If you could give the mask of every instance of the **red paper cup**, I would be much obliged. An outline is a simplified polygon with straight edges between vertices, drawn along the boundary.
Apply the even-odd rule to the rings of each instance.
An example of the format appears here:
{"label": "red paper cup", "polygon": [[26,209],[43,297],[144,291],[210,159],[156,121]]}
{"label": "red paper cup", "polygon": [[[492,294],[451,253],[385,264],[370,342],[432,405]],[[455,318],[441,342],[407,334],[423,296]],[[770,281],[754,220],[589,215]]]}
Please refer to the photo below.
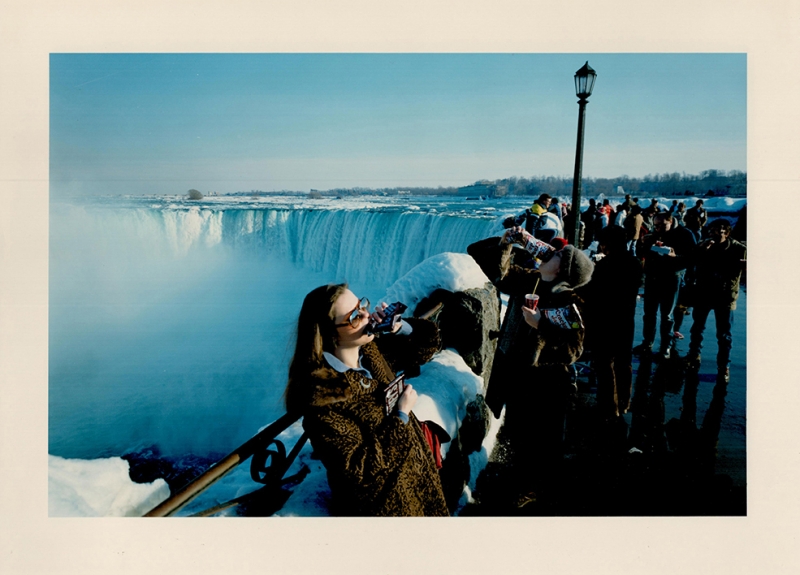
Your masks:
{"label": "red paper cup", "polygon": [[527,294],[523,297],[525,297],[525,306],[534,310],[536,310],[538,304],[539,296],[535,294]]}

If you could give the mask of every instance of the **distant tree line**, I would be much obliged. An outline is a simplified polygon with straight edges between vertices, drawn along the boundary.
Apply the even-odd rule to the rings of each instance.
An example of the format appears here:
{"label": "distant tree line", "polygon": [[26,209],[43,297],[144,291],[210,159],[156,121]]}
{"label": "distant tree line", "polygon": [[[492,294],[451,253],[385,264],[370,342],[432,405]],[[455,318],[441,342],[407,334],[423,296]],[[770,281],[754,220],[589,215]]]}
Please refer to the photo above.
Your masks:
{"label": "distant tree line", "polygon": [[[613,178],[582,178],[582,196],[595,198],[601,194],[610,197],[628,193],[641,197],[722,196],[745,197],[747,192],[747,176],[745,172],[734,170],[728,171],[709,169],[696,174],[677,173],[649,174],[640,178],[624,175]],[[480,180],[471,185],[494,186],[505,194],[515,196],[538,196],[544,193],[567,201],[571,198],[573,181],[572,176],[542,176],[514,177],[494,180]],[[308,193],[310,198],[356,196],[373,194],[394,195],[457,195],[459,188],[454,186],[422,187],[404,187],[371,188],[359,187],[322,190],[313,189]],[[240,191],[229,195],[250,195],[255,197],[269,193],[259,190],[252,190],[248,192]],[[289,189],[280,191],[289,194]]]}
{"label": "distant tree line", "polygon": [[[601,193],[608,197],[629,193],[633,195],[666,197],[675,196],[745,196],[747,191],[747,177],[745,172],[734,170],[727,172],[723,170],[706,170],[697,175],[676,172],[660,174],[649,174],[641,178],[636,178],[625,175],[614,178],[582,178],[582,196],[598,197]],[[537,196],[544,193],[567,200],[572,195],[573,177],[540,176],[528,178],[513,177],[494,181],[494,184],[506,186],[508,195],[520,195]]]}
{"label": "distant tree line", "polygon": [[[747,176],[745,172],[734,170],[728,171],[711,169],[695,174],[677,173],[649,174],[640,178],[624,175],[614,178],[582,178],[582,196],[596,197],[602,194],[606,196],[615,196],[628,193],[645,197],[653,196],[666,197],[695,196],[699,197],[712,196],[746,196],[747,188]],[[573,180],[572,176],[542,176],[520,177],[515,176],[507,178],[494,180],[481,180],[473,184],[494,185],[501,189],[505,189],[508,195],[537,197],[543,193],[569,201],[572,193]],[[348,196],[370,194],[396,195],[407,191],[412,195],[457,195],[458,187],[438,187],[346,188],[337,188],[325,191],[323,195]]]}

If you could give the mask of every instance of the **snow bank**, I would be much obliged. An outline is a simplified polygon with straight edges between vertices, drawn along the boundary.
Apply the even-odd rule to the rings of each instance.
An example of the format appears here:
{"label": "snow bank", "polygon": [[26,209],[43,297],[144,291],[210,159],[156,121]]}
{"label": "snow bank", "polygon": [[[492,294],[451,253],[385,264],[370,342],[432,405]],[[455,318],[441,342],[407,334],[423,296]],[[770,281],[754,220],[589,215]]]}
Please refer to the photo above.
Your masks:
{"label": "snow bank", "polygon": [[436,289],[441,288],[454,292],[483,287],[489,280],[470,255],[458,253],[446,252],[431,257],[415,266],[388,288],[384,301],[388,302],[401,301],[413,310],[420,301]]}
{"label": "snow bank", "polygon": [[49,455],[48,488],[49,517],[99,516],[140,516],[148,511],[169,497],[169,487],[163,479],[159,479],[149,484],[137,484],[130,479],[128,462],[119,458],[88,460],[65,459],[60,457]]}
{"label": "snow bank", "polygon": [[[663,209],[670,209],[673,200],[678,200],[678,202],[683,202],[687,210],[695,206],[697,200],[703,199],[703,206],[708,212],[734,214],[747,205],[747,198],[715,197],[708,198],[700,197],[671,197],[669,198],[657,198],[659,203],[659,207]],[[639,205],[646,208],[649,203],[643,201],[640,196]]]}
{"label": "snow bank", "polygon": [[[711,212],[727,212],[732,214],[737,212],[747,205],[747,198],[713,197],[715,198],[704,198],[704,208]],[[694,206],[698,198],[693,198],[691,205],[687,203],[687,209]]]}
{"label": "snow bank", "polygon": [[[725,212],[734,214],[747,205],[747,198],[717,197],[712,197],[708,198],[690,196],[692,197],[656,197],[658,204],[661,209],[670,209],[673,200],[684,203],[687,210],[695,206],[698,199],[702,199],[704,203],[702,207],[711,212]],[[645,194],[639,193],[639,206],[645,208],[649,206],[651,197]],[[624,198],[618,197],[609,197],[609,202],[615,208],[624,201]],[[589,203],[589,198],[583,197],[581,203],[582,210],[588,209]],[[603,193],[596,197],[596,203],[601,204],[603,200],[607,198]]]}
{"label": "snow bank", "polygon": [[[428,363],[422,366],[420,376],[409,381],[420,396],[412,412],[422,421],[434,421],[452,437],[456,435],[463,419],[466,415],[467,404],[475,399],[476,395],[484,392],[483,380],[472,372],[459,354],[449,349],[440,352]],[[445,453],[449,448],[449,443],[443,446]]]}

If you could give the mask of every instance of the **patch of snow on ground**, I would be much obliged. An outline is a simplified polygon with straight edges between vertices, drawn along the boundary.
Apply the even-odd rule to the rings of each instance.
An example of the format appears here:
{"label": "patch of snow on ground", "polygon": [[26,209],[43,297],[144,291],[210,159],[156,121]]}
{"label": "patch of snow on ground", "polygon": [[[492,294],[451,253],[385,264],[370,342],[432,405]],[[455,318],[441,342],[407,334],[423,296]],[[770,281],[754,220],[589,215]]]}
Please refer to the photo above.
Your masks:
{"label": "patch of snow on ground", "polygon": [[169,497],[169,487],[162,478],[148,484],[135,483],[130,479],[128,462],[120,458],[112,458],[89,460],[65,459],[60,457],[49,455],[48,480],[48,498],[49,516],[54,517],[96,516],[140,516],[148,511]]}
{"label": "patch of snow on ground", "polygon": [[469,482],[465,487],[455,512],[456,516],[469,503],[475,502],[472,495],[476,488],[476,483],[479,473],[485,468],[488,463],[489,457],[494,449],[496,442],[496,437],[503,423],[505,414],[505,409],[504,407],[499,419],[495,419],[491,413],[489,415],[490,427],[488,432],[482,443],[481,450],[477,452],[471,453],[468,457],[471,472]]}

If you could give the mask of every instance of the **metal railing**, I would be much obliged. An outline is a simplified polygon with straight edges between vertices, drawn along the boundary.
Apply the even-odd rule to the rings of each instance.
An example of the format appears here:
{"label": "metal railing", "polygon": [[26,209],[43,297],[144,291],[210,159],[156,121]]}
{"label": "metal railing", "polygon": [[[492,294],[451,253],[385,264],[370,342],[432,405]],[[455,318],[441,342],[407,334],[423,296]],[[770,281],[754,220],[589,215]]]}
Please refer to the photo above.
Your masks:
{"label": "metal railing", "polygon": [[[266,495],[277,490],[283,485],[291,481],[302,479],[309,472],[306,466],[296,474],[284,479],[285,474],[294,461],[307,440],[307,434],[303,433],[288,455],[282,441],[278,440],[277,436],[294,423],[300,419],[299,415],[287,413],[222,459],[175,494],[148,512],[144,517],[164,517],[172,515],[182,508],[202,492],[248,459],[252,457],[250,473],[253,480],[265,486],[245,495],[195,514],[193,516],[208,516]],[[274,449],[269,448],[274,445]]]}

